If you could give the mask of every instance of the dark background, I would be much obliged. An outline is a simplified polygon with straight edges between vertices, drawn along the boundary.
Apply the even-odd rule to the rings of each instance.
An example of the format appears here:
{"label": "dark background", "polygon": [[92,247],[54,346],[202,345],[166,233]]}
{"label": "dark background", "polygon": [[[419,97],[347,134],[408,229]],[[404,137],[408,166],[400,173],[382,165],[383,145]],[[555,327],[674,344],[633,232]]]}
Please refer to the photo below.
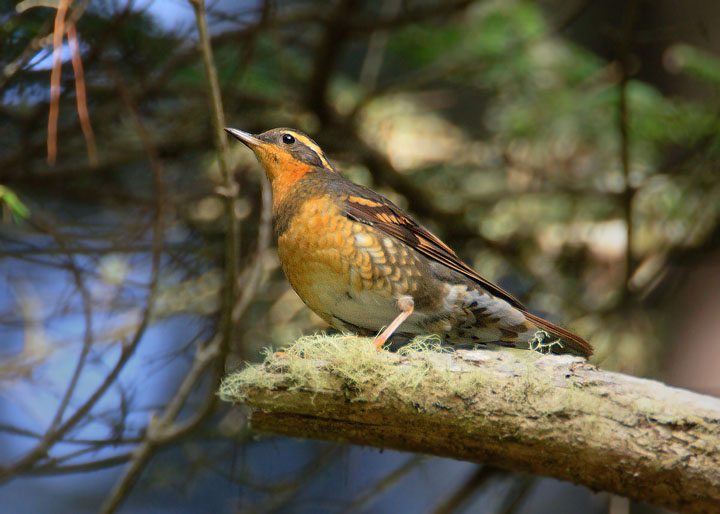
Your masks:
{"label": "dark background", "polygon": [[[253,434],[241,408],[219,403],[214,393],[223,374],[300,335],[325,328],[290,289],[280,269],[272,242],[264,244],[260,168],[246,147],[231,141],[224,155],[240,191],[235,201],[238,292],[247,297],[229,331],[226,286],[234,273],[224,262],[229,238],[224,196],[217,194],[223,179],[212,104],[193,7],[181,1],[73,3],[66,18],[76,25],[83,76],[73,71],[73,46],[64,39],[55,162],[48,163],[48,122],[51,105],[52,34],[56,8],[0,1],[0,335],[0,499],[7,512],[95,512],[125,474],[134,450],[143,445],[151,413],[164,413],[186,381],[192,391],[173,421],[184,429],[156,445],[138,465],[137,480],[121,492],[121,512],[606,512],[626,512],[625,501],[564,483],[447,460]],[[318,141],[345,176],[384,193],[437,233],[467,262],[540,313],[592,340],[596,365],[720,395],[720,59],[720,4],[712,0],[672,1],[341,1],[331,2],[211,2],[205,5],[226,124],[255,133],[282,125],[302,129]],[[219,342],[220,354],[197,373],[196,348]],[[83,128],[77,85],[86,89],[88,120]],[[660,512],[633,503],[631,512]]]}

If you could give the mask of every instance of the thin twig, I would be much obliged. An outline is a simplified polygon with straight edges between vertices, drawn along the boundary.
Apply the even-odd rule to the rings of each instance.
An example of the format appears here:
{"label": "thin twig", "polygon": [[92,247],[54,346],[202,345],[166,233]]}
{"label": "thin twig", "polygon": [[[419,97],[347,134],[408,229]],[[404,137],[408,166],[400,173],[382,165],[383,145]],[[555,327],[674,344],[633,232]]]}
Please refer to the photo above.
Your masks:
{"label": "thin twig", "polygon": [[226,198],[226,219],[228,230],[226,235],[225,288],[223,311],[221,323],[221,336],[214,339],[206,345],[198,348],[192,367],[185,376],[176,393],[163,411],[162,416],[153,416],[150,421],[143,442],[133,450],[131,462],[106,499],[101,508],[102,513],[113,513],[132,488],[146,463],[151,457],[158,445],[164,444],[193,428],[203,419],[211,409],[212,402],[207,402],[205,408],[187,422],[180,425],[174,425],[177,416],[197,383],[202,377],[207,366],[214,362],[220,361],[233,338],[234,332],[233,310],[237,294],[238,254],[237,220],[234,210],[237,188],[227,163],[227,140],[223,130],[225,123],[216,68],[214,62],[203,1],[198,0],[190,2],[195,11],[202,55],[208,79],[213,111],[213,122],[218,150],[218,161],[224,181],[223,193]]}
{"label": "thin twig", "polygon": [[158,445],[167,443],[177,437],[180,431],[173,427],[173,423],[196,384],[202,377],[206,367],[216,359],[220,352],[220,338],[216,338],[205,347],[199,347],[190,370],[185,376],[177,391],[165,408],[161,416],[152,416],[148,425],[144,439],[132,452],[132,459],[121,477],[113,487],[100,509],[101,513],[113,513],[132,488],[143,469]]}
{"label": "thin twig", "polygon": [[313,53],[314,57],[311,76],[308,82],[308,87],[306,95],[306,101],[308,108],[314,112],[320,122],[324,124],[328,122],[333,111],[330,106],[328,98],[328,90],[338,58],[349,35],[348,29],[340,21],[347,18],[353,19],[357,2],[353,0],[339,0],[332,9],[327,9],[331,14],[330,22],[325,24],[323,33]]}
{"label": "thin twig", "polygon": [[[304,6],[291,10],[277,23],[286,24],[293,24],[314,23],[326,25],[335,25],[341,31],[355,34],[369,33],[381,30],[399,28],[427,20],[432,20],[436,21],[467,8],[478,0],[453,0],[453,1],[430,3],[414,9],[406,9],[393,16],[379,16],[374,13],[355,12],[352,16],[338,17],[332,10],[328,9],[326,3],[318,3],[316,7],[308,8]],[[403,2],[405,7],[408,2]]]}
{"label": "thin twig", "polygon": [[539,481],[536,477],[524,474],[519,476],[511,476],[513,482],[509,490],[506,494],[498,510],[498,514],[513,514],[523,507],[525,503]]}
{"label": "thin twig", "polygon": [[223,313],[221,323],[221,329],[224,349],[227,349],[234,338],[234,324],[232,320],[232,312],[237,294],[239,249],[238,222],[235,212],[235,202],[238,192],[238,188],[227,162],[228,148],[227,137],[223,129],[226,125],[217,70],[215,65],[204,5],[204,0],[189,0],[195,12],[200,48],[208,82],[211,104],[211,116],[218,153],[218,162],[223,179],[222,193],[225,198],[227,231],[226,235],[225,282]]}
{"label": "thin twig", "polygon": [[61,422],[67,407],[74,393],[81,374],[84,367],[90,350],[94,341],[93,326],[93,316],[91,296],[84,284],[83,275],[75,262],[73,255],[65,246],[64,239],[56,234],[52,230],[51,234],[60,247],[67,252],[68,264],[77,288],[80,294],[82,303],[83,317],[85,328],[83,336],[83,345],[74,371],[69,384],[65,392],[48,431],[48,432],[53,433]]}
{"label": "thin twig", "polygon": [[[38,51],[52,45],[54,35],[51,30],[55,20],[46,20],[39,29],[37,33],[17,55],[17,56],[2,68],[2,74],[0,74],[0,89],[4,88],[6,84],[15,74],[24,69],[26,65],[38,56]],[[91,0],[75,0],[69,13],[66,19],[68,23],[74,23],[83,15]],[[27,9],[38,7],[45,7],[45,5],[39,2],[35,3],[31,2],[26,3],[22,2],[17,4],[16,8],[21,14]]]}
{"label": "thin twig", "polygon": [[93,167],[97,167],[98,163],[98,156],[96,142],[89,115],[87,104],[87,98],[85,86],[84,73],[80,51],[80,46],[74,21],[69,21],[67,28],[69,45],[71,53],[71,59],[75,77],[77,109],[82,131],[86,142],[89,164]]}
{"label": "thin twig", "polygon": [[66,15],[70,0],[59,0],[54,24],[53,41],[53,64],[51,73],[50,104],[48,123],[47,149],[48,155],[47,159],[50,166],[54,165],[57,157],[57,130],[59,111],[60,85],[60,80],[62,64],[62,44],[64,33],[65,14]]}
{"label": "thin twig", "polygon": [[[0,468],[0,482],[6,480],[19,473],[25,472],[32,468],[38,461],[46,457],[50,449],[57,442],[80,421],[85,418],[97,402],[114,383],[122,370],[134,353],[142,338],[149,324],[151,317],[152,305],[156,296],[159,274],[160,262],[164,244],[163,222],[164,196],[164,190],[161,171],[156,162],[151,158],[152,169],[154,174],[156,191],[155,200],[155,216],[153,222],[153,228],[150,277],[146,305],[143,315],[131,340],[123,344],[120,357],[103,381],[80,407],[63,423],[51,430],[47,430],[42,440],[31,450],[15,463],[5,468]],[[76,367],[76,374],[84,362],[83,356]],[[61,420],[63,407],[56,416],[57,422]],[[70,395],[72,390],[68,389]],[[148,154],[153,155],[152,151]]]}
{"label": "thin twig", "polygon": [[397,468],[379,478],[365,491],[357,495],[346,510],[353,512],[371,511],[372,503],[376,500],[386,491],[395,485],[410,473],[418,468],[423,462],[428,460],[427,456],[419,454],[409,457]]}
{"label": "thin twig", "polygon": [[631,183],[629,120],[627,92],[630,70],[630,63],[633,29],[639,6],[639,0],[632,0],[626,5],[625,22],[618,49],[618,60],[620,75],[618,87],[619,91],[618,106],[618,131],[620,135],[620,160],[624,178],[623,209],[625,217],[626,234],[625,265],[623,296],[627,298],[629,291],[629,286],[634,270],[633,239],[634,235],[633,224],[633,203],[637,189]]}
{"label": "thin twig", "polygon": [[31,475],[46,475],[55,476],[65,474],[72,474],[92,472],[121,465],[129,460],[132,454],[130,453],[125,453],[120,455],[77,464],[60,466],[52,465],[45,465],[36,467],[32,471]]}
{"label": "thin twig", "polygon": [[265,252],[270,244],[272,232],[272,195],[269,181],[266,176],[262,173],[261,180],[262,209],[260,220],[260,227],[258,233],[258,244],[254,261],[250,271],[250,275],[236,304],[233,309],[232,318],[234,323],[238,322],[240,318],[248,306],[256,291],[262,276],[263,266],[263,259]]}
{"label": "thin twig", "polygon": [[[366,55],[363,61],[359,76],[358,82],[366,92],[372,92],[375,88],[382,65],[385,50],[389,36],[389,31],[387,29],[374,31],[368,39]],[[388,0],[382,7],[383,14],[393,16],[397,15],[401,7],[401,0]]]}
{"label": "thin twig", "polygon": [[486,486],[489,480],[500,475],[508,474],[507,472],[493,466],[483,465],[479,465],[477,469],[439,506],[433,512],[433,514],[450,514],[460,511],[460,507],[467,506],[468,502],[473,496],[477,495],[480,490]]}
{"label": "thin twig", "polygon": [[[101,508],[101,512],[113,512],[132,487],[154,450],[155,444],[154,438],[158,431],[156,423],[157,419],[153,414],[151,418],[142,441],[133,451],[130,463],[116,483]],[[158,218],[162,215],[163,205],[163,192],[162,169],[159,157],[153,141],[142,121],[138,107],[120,73],[111,68],[111,74],[122,99],[133,119],[137,131],[147,154],[155,179],[157,204],[155,213]],[[164,424],[172,421],[179,411],[197,380],[197,376],[193,371],[196,367],[197,357],[190,371],[185,377],[178,391],[166,408],[162,418]]]}

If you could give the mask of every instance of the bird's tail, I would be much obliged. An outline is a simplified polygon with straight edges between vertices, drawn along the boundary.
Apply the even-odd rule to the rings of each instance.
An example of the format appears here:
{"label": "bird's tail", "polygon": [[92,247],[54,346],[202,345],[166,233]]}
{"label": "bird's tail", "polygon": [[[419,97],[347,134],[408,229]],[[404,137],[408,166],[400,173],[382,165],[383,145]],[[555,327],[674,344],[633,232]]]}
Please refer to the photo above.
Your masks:
{"label": "bird's tail", "polygon": [[[552,353],[569,353],[581,356],[587,358],[593,354],[593,348],[589,343],[579,336],[565,329],[527,312],[524,312],[526,319],[537,327],[538,331],[535,335],[533,343],[537,345],[537,349],[545,349]],[[543,333],[548,336],[544,337]]]}

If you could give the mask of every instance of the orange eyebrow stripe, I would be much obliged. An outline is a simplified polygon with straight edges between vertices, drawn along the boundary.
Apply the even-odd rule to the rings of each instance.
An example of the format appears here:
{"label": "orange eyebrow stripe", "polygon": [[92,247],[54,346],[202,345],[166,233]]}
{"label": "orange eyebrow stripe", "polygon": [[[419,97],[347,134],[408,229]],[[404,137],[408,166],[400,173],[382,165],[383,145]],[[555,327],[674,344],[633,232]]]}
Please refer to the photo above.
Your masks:
{"label": "orange eyebrow stripe", "polygon": [[303,135],[296,132],[292,132],[293,136],[301,143],[313,151],[319,158],[323,164],[324,167],[328,169],[333,169],[320,147],[307,137]]}

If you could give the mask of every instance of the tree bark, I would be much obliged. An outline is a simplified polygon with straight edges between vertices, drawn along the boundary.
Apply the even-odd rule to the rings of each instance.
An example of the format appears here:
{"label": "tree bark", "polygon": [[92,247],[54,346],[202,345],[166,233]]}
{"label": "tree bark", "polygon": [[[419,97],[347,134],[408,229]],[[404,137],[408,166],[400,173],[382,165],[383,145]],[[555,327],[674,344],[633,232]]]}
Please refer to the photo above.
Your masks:
{"label": "tree bark", "polygon": [[441,353],[411,347],[400,354],[373,351],[365,340],[344,336],[301,340],[283,354],[270,355],[262,365],[253,365],[227,377],[221,389],[222,399],[245,403],[252,411],[251,424],[254,429],[288,436],[332,440],[492,464],[500,467],[561,479],[685,512],[720,512],[720,399],[664,385],[660,382],[602,370],[576,356],[543,355],[535,352],[478,350]]}

